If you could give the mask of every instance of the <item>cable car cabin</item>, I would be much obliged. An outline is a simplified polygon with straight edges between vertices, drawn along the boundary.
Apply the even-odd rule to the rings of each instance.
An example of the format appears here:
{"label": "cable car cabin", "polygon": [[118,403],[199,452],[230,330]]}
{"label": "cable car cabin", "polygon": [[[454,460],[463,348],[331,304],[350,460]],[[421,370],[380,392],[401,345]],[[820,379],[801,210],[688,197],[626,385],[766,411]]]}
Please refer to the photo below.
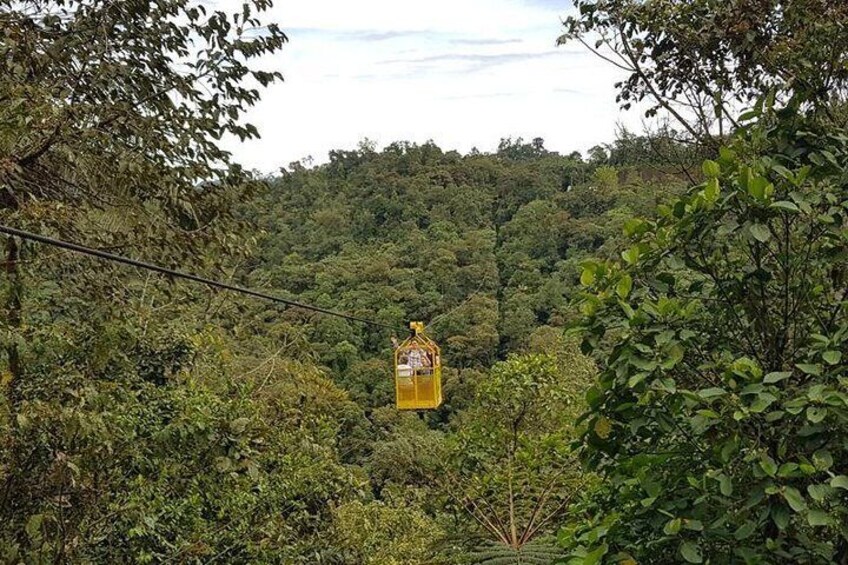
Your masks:
{"label": "cable car cabin", "polygon": [[420,322],[410,322],[412,335],[395,349],[395,357],[396,405],[399,410],[430,410],[438,408],[442,404],[440,348],[424,334],[424,325]]}

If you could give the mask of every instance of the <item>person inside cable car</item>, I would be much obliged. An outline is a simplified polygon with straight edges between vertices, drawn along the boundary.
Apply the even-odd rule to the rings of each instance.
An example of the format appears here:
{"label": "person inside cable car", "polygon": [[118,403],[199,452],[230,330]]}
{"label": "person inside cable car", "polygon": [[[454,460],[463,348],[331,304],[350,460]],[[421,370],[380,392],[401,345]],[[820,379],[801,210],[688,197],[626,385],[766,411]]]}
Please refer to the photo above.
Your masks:
{"label": "person inside cable car", "polygon": [[408,351],[408,364],[416,370],[421,368],[430,366],[431,363],[427,352],[421,349],[413,348]]}

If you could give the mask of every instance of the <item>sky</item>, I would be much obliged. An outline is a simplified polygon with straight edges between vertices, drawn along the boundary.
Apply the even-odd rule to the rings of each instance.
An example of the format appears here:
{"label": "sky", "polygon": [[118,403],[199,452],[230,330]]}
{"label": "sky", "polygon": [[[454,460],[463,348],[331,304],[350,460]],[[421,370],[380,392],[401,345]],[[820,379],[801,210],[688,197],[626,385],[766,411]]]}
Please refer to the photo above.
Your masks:
{"label": "sky", "polygon": [[[250,168],[270,173],[295,161],[311,157],[316,163],[325,162],[331,149],[354,149],[366,138],[381,147],[395,141],[425,142],[431,139],[444,149],[492,151],[504,137],[543,138],[548,149],[566,153],[613,140],[617,123],[638,128],[640,120],[636,112],[619,113],[613,85],[620,77],[617,70],[584,50],[579,44],[556,47],[562,20],[572,8],[570,0],[276,0],[270,19],[280,24],[291,41],[263,65],[282,72],[286,80],[264,91],[262,101],[246,115],[257,127],[263,138],[243,143],[227,142],[237,161]],[[218,0],[219,7],[237,7],[242,0]]]}

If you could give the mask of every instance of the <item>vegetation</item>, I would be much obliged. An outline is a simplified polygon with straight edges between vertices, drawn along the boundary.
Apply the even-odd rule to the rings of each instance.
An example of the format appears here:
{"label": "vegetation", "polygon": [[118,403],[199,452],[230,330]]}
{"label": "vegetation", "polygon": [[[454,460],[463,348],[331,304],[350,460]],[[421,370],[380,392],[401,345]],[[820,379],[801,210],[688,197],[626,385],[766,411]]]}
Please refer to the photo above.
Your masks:
{"label": "vegetation", "polygon": [[[647,101],[647,111],[670,119],[651,135],[620,131],[616,141],[583,155],[550,152],[542,140],[504,139],[496,152],[462,155],[427,142],[333,151],[321,166],[292,163],[273,178],[259,179],[239,168],[219,146],[222,135],[256,136],[239,117],[279,75],[259,69],[260,58],[285,46],[285,34],[264,19],[271,2],[253,0],[231,15],[185,1],[0,1],[0,223],[29,229],[374,320],[386,328],[272,305],[6,237],[0,341],[0,560],[12,563],[72,562],[449,563],[841,563],[848,559],[848,374],[848,276],[845,9],[841,2],[579,0],[561,41],[579,41],[629,72],[618,88],[621,105]],[[396,411],[391,368],[391,329],[420,319],[443,348],[445,404],[437,411],[419,414]]]}

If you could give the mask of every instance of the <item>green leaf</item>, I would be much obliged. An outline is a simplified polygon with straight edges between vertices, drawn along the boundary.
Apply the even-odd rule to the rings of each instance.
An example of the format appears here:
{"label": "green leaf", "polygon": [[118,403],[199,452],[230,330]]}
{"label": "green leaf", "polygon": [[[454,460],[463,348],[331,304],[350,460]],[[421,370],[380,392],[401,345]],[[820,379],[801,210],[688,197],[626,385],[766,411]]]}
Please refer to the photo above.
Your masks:
{"label": "green leaf", "polygon": [[773,384],[781,381],[791,377],[793,373],[789,372],[773,372],[767,374],[762,381],[766,384]]}
{"label": "green leaf", "polygon": [[776,165],[772,165],[772,169],[780,175],[785,179],[791,182],[793,182],[795,178],[793,174],[790,170],[783,166],[779,164],[774,164]]}
{"label": "green leaf", "polygon": [[799,467],[796,463],[789,462],[781,465],[778,471],[778,476],[782,478],[792,477],[792,476],[796,475]]}
{"label": "green leaf", "polygon": [[813,406],[807,408],[806,415],[808,420],[813,424],[817,424],[823,421],[826,417],[828,412],[826,408],[822,407],[811,407]]}
{"label": "green leaf", "polygon": [[590,407],[595,408],[599,407],[603,399],[603,394],[601,390],[596,386],[592,386],[587,390],[586,395],[586,399],[587,403]]}
{"label": "green leaf", "polygon": [[595,271],[594,267],[586,266],[581,275],[580,280],[581,284],[586,287],[590,286],[594,283],[595,279]]}
{"label": "green leaf", "polygon": [[795,366],[800,370],[806,374],[817,376],[821,376],[822,369],[820,365],[816,364],[796,364]]}
{"label": "green leaf", "polygon": [[747,521],[734,532],[734,538],[739,541],[746,539],[754,532],[756,528],[756,524],[752,521]]}
{"label": "green leaf", "polygon": [[706,160],[703,164],[702,169],[705,176],[709,178],[714,178],[718,177],[721,173],[721,169],[718,163],[714,161],[710,160]]}
{"label": "green leaf", "polygon": [[790,521],[790,514],[788,509],[785,506],[781,505],[780,506],[776,506],[771,509],[771,515],[774,522],[780,530],[784,530],[788,525]]}
{"label": "green leaf", "polygon": [[687,541],[681,544],[680,548],[680,552],[685,561],[689,563],[698,564],[703,563],[700,547],[695,543]]}
{"label": "green leaf", "polygon": [[759,200],[765,200],[773,192],[774,188],[772,184],[764,177],[756,176],[749,179],[747,191],[750,195]]}
{"label": "green leaf", "polygon": [[721,396],[726,394],[726,391],[723,389],[715,387],[708,388],[698,391],[697,395],[704,399],[709,399]]}
{"label": "green leaf", "polygon": [[771,234],[767,227],[761,224],[755,223],[750,226],[749,230],[752,236],[758,241],[763,243],[767,242],[771,238]]}
{"label": "green leaf", "polygon": [[706,184],[704,191],[704,197],[706,201],[710,203],[714,203],[718,200],[720,193],[720,187],[718,179],[714,178],[709,180]]}
{"label": "green leaf", "polygon": [[43,522],[44,514],[36,514],[31,516],[30,516],[26,523],[25,530],[29,538],[34,541],[41,539],[41,527]]}
{"label": "green leaf", "polygon": [[595,565],[600,562],[603,557],[608,551],[608,547],[605,543],[597,548],[588,553],[584,559],[583,564],[586,565]]}
{"label": "green leaf", "polygon": [[666,535],[676,535],[680,531],[682,524],[681,518],[674,518],[666,523],[663,530]]}
{"label": "green leaf", "polygon": [[621,254],[622,258],[630,265],[634,265],[638,262],[640,255],[640,250],[638,246],[632,246]]}
{"label": "green leaf", "polygon": [[770,208],[778,209],[789,212],[796,213],[800,213],[800,210],[797,205],[792,202],[788,201],[776,201],[770,205]]}
{"label": "green leaf", "polygon": [[817,509],[811,509],[808,515],[808,521],[809,525],[814,527],[829,526],[833,524],[833,520],[825,511]]}
{"label": "green leaf", "polygon": [[844,475],[839,475],[832,478],[830,483],[831,487],[838,488],[845,490],[848,490],[848,476]]}
{"label": "green leaf", "polygon": [[622,300],[626,299],[629,295],[632,289],[633,282],[631,276],[627,274],[624,274],[617,284],[616,291],[619,296]]}
{"label": "green leaf", "polygon": [[833,365],[837,365],[840,361],[842,357],[842,353],[840,351],[831,350],[825,351],[822,355],[822,357],[828,364]]}
{"label": "green leaf", "polygon": [[230,427],[232,431],[236,434],[242,434],[246,429],[250,422],[250,419],[242,417],[235,420],[230,423]]}
{"label": "green leaf", "polygon": [[760,413],[764,411],[773,403],[777,400],[775,396],[767,392],[762,392],[757,395],[757,397],[750,407],[750,411],[754,413]]}
{"label": "green leaf", "polygon": [[687,530],[696,531],[703,531],[704,527],[702,522],[698,520],[690,520],[686,519],[688,520],[684,520],[684,526]]}
{"label": "green leaf", "polygon": [[771,457],[767,455],[762,455],[760,462],[760,466],[767,475],[771,477],[775,476],[778,470],[778,467],[776,463]]}
{"label": "green leaf", "polygon": [[807,507],[806,502],[800,492],[795,487],[786,487],[783,492],[783,496],[791,508],[796,512],[803,512]]}
{"label": "green leaf", "polygon": [[834,492],[833,488],[830,485],[812,484],[807,486],[807,491],[811,498],[817,502],[821,502]]}
{"label": "green leaf", "polygon": [[834,462],[833,457],[829,450],[825,449],[820,449],[815,452],[812,457],[815,468],[820,471],[826,471],[832,467]]}
{"label": "green leaf", "polygon": [[732,495],[733,489],[732,481],[730,477],[722,473],[718,477],[720,491],[723,495],[728,497]]}
{"label": "green leaf", "polygon": [[643,220],[636,218],[630,218],[624,222],[624,234],[628,237],[632,237],[647,229],[647,223]]}

